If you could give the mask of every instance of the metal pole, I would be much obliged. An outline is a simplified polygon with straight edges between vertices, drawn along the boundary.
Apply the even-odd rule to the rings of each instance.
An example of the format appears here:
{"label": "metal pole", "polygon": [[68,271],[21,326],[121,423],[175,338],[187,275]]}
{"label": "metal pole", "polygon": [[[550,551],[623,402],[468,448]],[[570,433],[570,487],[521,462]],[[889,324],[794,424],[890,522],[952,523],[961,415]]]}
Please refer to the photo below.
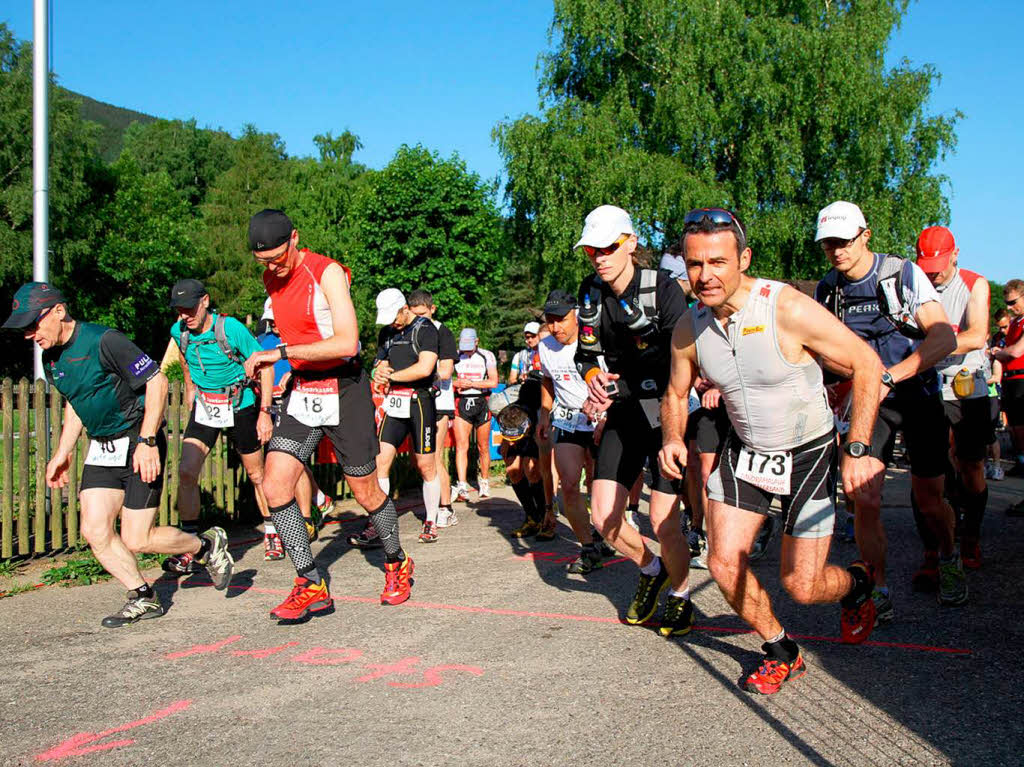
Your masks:
{"label": "metal pole", "polygon": [[[33,281],[48,282],[48,215],[49,137],[48,102],[49,73],[48,0],[34,0],[33,83],[34,87],[33,110]],[[34,344],[34,376],[36,380],[43,378],[41,349]]]}

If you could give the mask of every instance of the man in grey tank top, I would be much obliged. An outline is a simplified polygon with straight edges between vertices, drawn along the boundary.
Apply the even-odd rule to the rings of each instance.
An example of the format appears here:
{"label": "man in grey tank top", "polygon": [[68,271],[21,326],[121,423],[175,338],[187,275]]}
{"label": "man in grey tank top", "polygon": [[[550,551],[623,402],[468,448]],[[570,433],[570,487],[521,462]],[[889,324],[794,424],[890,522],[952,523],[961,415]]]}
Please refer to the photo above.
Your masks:
{"label": "man in grey tank top", "polygon": [[835,514],[828,480],[836,443],[817,358],[824,358],[853,375],[853,410],[842,462],[843,489],[854,498],[871,479],[864,458],[878,406],[882,364],[870,347],[812,299],[783,284],[746,276],[751,257],[742,225],[731,211],[714,208],[688,212],[681,245],[690,281],[699,301],[677,324],[673,335],[671,380],[662,403],[663,446],[658,458],[662,473],[678,479],[686,464],[685,435],[689,389],[699,373],[720,390],[732,427],[723,445],[720,463],[708,482],[709,570],[731,606],[763,639],[764,660],[743,682],[746,690],[769,695],[807,671],[800,651],[773,613],[769,596],[749,567],[749,553],[774,497],[780,498],[784,531],[780,572],[784,587],[799,604],[842,603],[841,631],[844,642],[863,643],[875,624],[872,567],[859,560],[846,569],[827,563]]}

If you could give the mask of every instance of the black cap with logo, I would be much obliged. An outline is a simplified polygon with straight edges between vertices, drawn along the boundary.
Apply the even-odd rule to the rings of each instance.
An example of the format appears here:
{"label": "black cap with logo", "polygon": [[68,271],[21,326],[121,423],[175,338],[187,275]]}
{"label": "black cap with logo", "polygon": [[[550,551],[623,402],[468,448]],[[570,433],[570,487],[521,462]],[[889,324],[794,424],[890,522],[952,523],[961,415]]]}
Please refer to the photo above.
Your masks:
{"label": "black cap with logo", "polygon": [[552,315],[558,317],[564,317],[571,311],[577,308],[576,298],[564,290],[554,289],[548,295],[543,310],[546,315]]}
{"label": "black cap with logo", "polygon": [[284,212],[274,209],[265,209],[252,216],[249,226],[248,235],[249,247],[251,251],[258,252],[272,250],[281,246],[289,239],[294,228],[291,220]]}
{"label": "black cap with logo", "polygon": [[2,329],[17,330],[22,330],[29,327],[38,321],[41,314],[47,309],[66,301],[62,293],[47,283],[39,282],[29,282],[19,287],[14,296],[12,303],[12,313],[4,323]]}
{"label": "black cap with logo", "polygon": [[207,292],[203,283],[194,279],[183,279],[176,282],[171,291],[169,307],[173,309],[193,309]]}

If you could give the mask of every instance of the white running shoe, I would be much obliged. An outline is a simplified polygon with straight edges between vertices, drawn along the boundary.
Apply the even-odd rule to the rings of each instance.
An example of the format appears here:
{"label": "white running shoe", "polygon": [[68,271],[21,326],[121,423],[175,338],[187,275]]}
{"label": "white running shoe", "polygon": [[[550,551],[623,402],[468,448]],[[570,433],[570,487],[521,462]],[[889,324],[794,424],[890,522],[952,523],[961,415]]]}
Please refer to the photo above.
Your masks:
{"label": "white running shoe", "polygon": [[437,524],[437,528],[442,528],[451,527],[457,525],[459,521],[454,511],[449,508],[443,507],[439,509]]}
{"label": "white running shoe", "polygon": [[636,521],[634,512],[630,509],[626,509],[624,513],[626,523],[635,530],[639,533],[639,527],[637,521]]}
{"label": "white running shoe", "polygon": [[458,482],[456,488],[456,496],[454,500],[458,502],[469,502],[469,487],[467,483],[463,482]]}
{"label": "white running shoe", "polygon": [[995,464],[992,468],[992,473],[990,478],[995,481],[1005,481],[1005,474],[1004,470],[1000,464]]}
{"label": "white running shoe", "polygon": [[478,483],[479,489],[478,497],[481,499],[491,497],[488,479],[479,479]]}

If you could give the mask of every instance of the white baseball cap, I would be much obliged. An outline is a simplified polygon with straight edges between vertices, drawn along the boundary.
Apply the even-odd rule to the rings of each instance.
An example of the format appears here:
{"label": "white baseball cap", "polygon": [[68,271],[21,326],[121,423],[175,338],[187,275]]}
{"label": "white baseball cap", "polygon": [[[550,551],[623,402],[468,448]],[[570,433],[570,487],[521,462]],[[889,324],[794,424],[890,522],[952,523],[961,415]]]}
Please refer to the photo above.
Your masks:
{"label": "white baseball cap", "polygon": [[659,269],[668,272],[672,279],[679,279],[688,280],[687,272],[684,260],[681,256],[668,253],[664,253],[659,264]]}
{"label": "white baseball cap", "polygon": [[399,312],[406,304],[406,298],[400,290],[394,288],[390,288],[382,291],[377,295],[376,300],[377,313],[376,320],[376,325],[389,325],[394,322]]}
{"label": "white baseball cap", "polygon": [[867,225],[864,215],[858,206],[852,203],[844,201],[835,201],[818,212],[815,242],[830,238],[849,240],[857,236],[862,229],[866,229]]}
{"label": "white baseball cap", "polygon": [[458,347],[460,351],[471,351],[475,349],[478,341],[477,332],[471,328],[464,328],[460,333]]}
{"label": "white baseball cap", "polygon": [[573,247],[577,248],[585,245],[597,248],[603,248],[612,244],[623,234],[631,235],[635,234],[629,214],[622,209],[611,205],[602,205],[592,211],[587,215],[581,237]]}
{"label": "white baseball cap", "polygon": [[264,303],[264,308],[263,313],[261,319],[274,321],[274,315],[272,305],[272,300],[269,296]]}
{"label": "white baseball cap", "polygon": [[534,321],[526,323],[523,330],[524,334],[528,334],[537,335],[540,330],[540,324]]}

